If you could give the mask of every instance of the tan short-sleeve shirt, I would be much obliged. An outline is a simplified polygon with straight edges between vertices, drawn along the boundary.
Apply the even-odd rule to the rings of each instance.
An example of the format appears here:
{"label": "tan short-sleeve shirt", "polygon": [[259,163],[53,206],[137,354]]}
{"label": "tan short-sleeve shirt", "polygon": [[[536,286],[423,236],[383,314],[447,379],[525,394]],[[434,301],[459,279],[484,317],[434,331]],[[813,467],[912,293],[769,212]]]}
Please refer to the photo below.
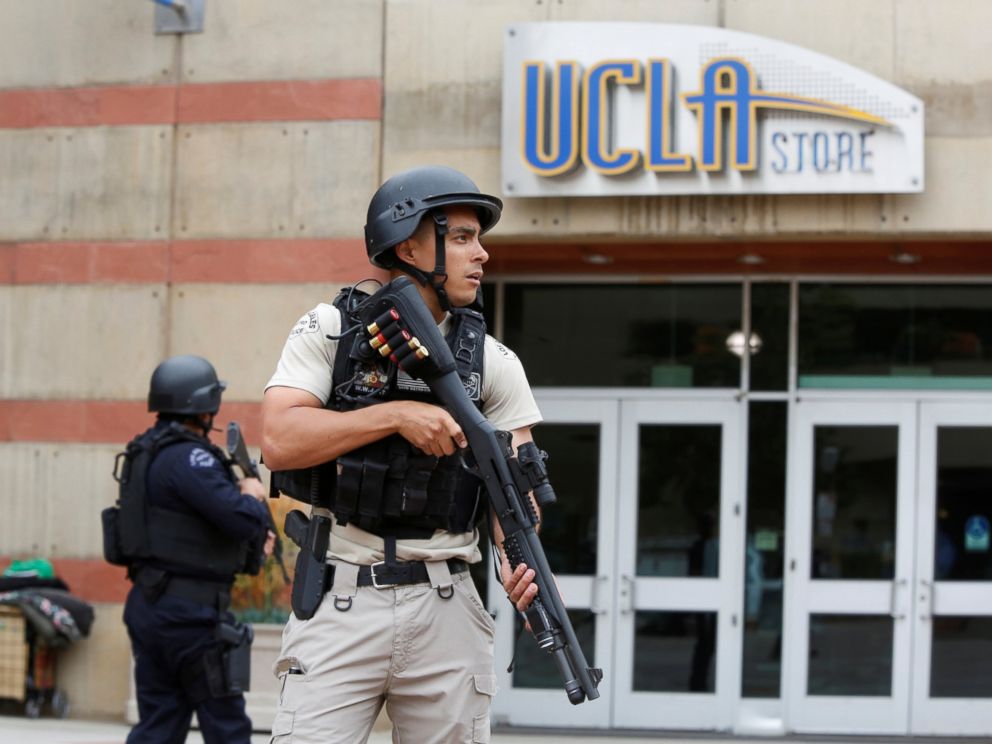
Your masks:
{"label": "tan short-sleeve shirt", "polygon": [[[275,372],[265,388],[282,386],[305,390],[326,405],[331,395],[332,373],[338,342],[328,337],[341,333],[341,314],[333,305],[322,303],[302,317],[291,330]],[[482,412],[496,428],[508,431],[533,426],[542,420],[520,360],[511,350],[488,335],[485,340],[482,398]],[[477,531],[459,534],[438,530],[431,538],[419,540],[398,540],[397,557],[401,560],[441,560],[459,558],[471,562],[481,560]],[[334,523],[328,557],[364,565],[384,559],[382,538],[352,525],[342,526]],[[440,326],[442,335],[447,331],[450,320],[447,316]]]}

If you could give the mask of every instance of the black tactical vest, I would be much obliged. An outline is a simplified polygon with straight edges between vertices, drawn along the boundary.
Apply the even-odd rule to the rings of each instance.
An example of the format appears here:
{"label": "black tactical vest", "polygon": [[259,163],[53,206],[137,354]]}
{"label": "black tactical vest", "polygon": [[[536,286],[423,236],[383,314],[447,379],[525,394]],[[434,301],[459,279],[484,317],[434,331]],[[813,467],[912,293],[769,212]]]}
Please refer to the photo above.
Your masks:
{"label": "black tactical vest", "polygon": [[104,540],[116,540],[118,563],[132,567],[146,564],[190,569],[188,575],[197,576],[206,573],[219,576],[230,576],[236,573],[257,573],[260,564],[248,541],[235,541],[200,517],[149,504],[147,477],[153,459],[163,448],[183,442],[193,442],[209,451],[224,465],[233,480],[227,460],[222,451],[203,437],[199,437],[175,422],[167,427],[150,429],[129,442],[124,452],[118,455],[114,474],[120,485],[115,517],[116,526],[108,529],[105,515],[105,531],[117,532]]}
{"label": "black tactical vest", "polygon": [[[437,528],[456,533],[471,531],[480,515],[480,480],[463,467],[460,455],[437,457],[423,454],[398,435],[393,435],[312,468],[272,473],[274,487],[292,497],[332,511],[339,525],[353,524],[377,535],[413,539],[429,538]],[[396,364],[384,359],[371,362],[352,350],[361,335],[349,331],[359,322],[354,309],[369,295],[347,288],[332,303],[341,312],[342,332],[334,362],[332,392],[326,408],[344,412],[390,400],[415,400],[439,405],[426,383],[403,373]],[[451,326],[445,338],[455,357],[458,372],[470,397],[481,410],[481,398],[486,327],[482,314],[472,309],[453,309]]]}

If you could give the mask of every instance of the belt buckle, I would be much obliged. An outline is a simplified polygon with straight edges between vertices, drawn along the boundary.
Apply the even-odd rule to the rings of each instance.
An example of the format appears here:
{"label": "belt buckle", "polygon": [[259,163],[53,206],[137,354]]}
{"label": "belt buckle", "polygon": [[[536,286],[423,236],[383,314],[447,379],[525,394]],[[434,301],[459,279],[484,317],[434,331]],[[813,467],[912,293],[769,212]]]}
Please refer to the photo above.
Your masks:
{"label": "belt buckle", "polygon": [[380,561],[370,565],[370,574],[372,582],[373,587],[378,589],[386,588],[391,585],[385,584],[380,584],[377,582],[376,569],[377,566],[384,566],[386,561]]}

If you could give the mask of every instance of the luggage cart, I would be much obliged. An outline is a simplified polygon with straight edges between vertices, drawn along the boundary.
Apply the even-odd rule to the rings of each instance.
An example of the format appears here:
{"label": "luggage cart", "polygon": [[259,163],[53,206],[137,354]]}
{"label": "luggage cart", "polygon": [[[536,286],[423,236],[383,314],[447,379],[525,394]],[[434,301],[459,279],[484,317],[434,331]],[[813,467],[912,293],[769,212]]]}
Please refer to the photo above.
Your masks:
{"label": "luggage cart", "polygon": [[39,718],[46,705],[54,716],[65,719],[69,711],[69,701],[64,691],[56,687],[56,649],[39,643],[35,632],[19,609],[15,607],[0,605],[0,697],[22,703],[25,715],[30,718]]}

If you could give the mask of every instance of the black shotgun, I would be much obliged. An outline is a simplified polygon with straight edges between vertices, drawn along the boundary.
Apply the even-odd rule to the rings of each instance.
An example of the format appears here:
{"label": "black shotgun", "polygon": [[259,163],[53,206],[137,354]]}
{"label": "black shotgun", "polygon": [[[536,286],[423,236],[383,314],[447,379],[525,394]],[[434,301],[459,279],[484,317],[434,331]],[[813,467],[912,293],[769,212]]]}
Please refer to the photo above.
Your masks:
{"label": "black shotgun", "polygon": [[537,533],[538,516],[528,493],[532,490],[541,505],[554,502],[553,491],[547,481],[542,455],[532,443],[521,446],[516,457],[512,453],[510,432],[498,431],[474,405],[457,373],[454,359],[416,287],[404,276],[389,283],[359,306],[358,313],[363,322],[362,335],[356,342],[356,350],[370,358],[378,354],[395,362],[409,375],[423,379],[461,427],[468,441],[473,462],[468,465],[483,481],[490,505],[504,535],[503,547],[512,568],[523,563],[535,571],[535,582],[540,590],[525,615],[540,648],[551,654],[560,671],[568,698],[574,704],[599,698],[598,685],[602,678],[602,669],[589,667],[574,632]]}

